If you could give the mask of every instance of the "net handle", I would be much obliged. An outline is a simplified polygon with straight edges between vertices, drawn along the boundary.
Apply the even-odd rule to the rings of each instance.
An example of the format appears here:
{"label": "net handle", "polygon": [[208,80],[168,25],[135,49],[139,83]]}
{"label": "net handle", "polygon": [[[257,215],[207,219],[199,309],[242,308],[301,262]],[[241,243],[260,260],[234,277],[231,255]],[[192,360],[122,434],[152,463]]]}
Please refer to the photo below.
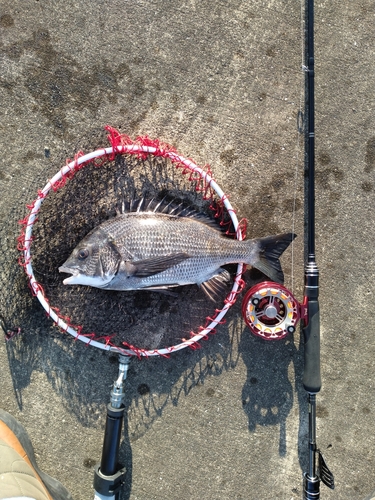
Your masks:
{"label": "net handle", "polygon": [[81,341],[103,350],[119,352],[125,355],[147,356],[166,355],[189,346],[194,347],[201,339],[205,337],[221,323],[228,310],[232,306],[239,291],[241,278],[244,268],[244,264],[238,264],[236,276],[232,288],[223,307],[208,325],[192,337],[174,346],[155,350],[127,349],[98,342],[80,333],[60,317],[53,309],[46,298],[40,285],[35,278],[31,260],[31,248],[33,227],[42,204],[51,189],[69,174],[76,171],[78,166],[91,162],[96,159],[104,156],[111,157],[116,154],[150,154],[156,156],[168,157],[173,163],[181,164],[192,172],[197,173],[216,193],[225,206],[232,221],[238,240],[242,240],[242,234],[236,214],[226,195],[211,176],[191,160],[179,155],[173,151],[163,150],[152,146],[131,144],[112,147],[102,148],[79,157],[68,163],[53,177],[49,180],[42,190],[38,192],[38,196],[33,205],[27,220],[25,228],[25,242],[23,252],[26,272],[29,278],[30,285],[33,293],[37,298],[47,313],[60,328]]}

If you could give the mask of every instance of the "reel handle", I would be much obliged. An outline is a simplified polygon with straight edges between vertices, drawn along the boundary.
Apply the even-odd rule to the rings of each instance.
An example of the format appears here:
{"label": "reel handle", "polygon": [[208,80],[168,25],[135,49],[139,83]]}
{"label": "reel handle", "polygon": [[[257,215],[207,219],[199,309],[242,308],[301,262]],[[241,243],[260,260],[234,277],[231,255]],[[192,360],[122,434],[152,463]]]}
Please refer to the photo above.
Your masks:
{"label": "reel handle", "polygon": [[304,367],[303,384],[306,391],[314,394],[320,391],[321,387],[320,356],[320,313],[318,299],[308,299],[308,322],[302,329],[304,337]]}

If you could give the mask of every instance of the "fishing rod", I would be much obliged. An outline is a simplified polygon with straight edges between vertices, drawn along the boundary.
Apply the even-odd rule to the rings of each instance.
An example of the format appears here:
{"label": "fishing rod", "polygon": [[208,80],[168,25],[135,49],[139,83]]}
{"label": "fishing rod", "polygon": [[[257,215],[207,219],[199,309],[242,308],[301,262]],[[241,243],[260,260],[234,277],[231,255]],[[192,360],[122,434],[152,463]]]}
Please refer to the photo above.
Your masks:
{"label": "fishing rod", "polygon": [[306,0],[305,7],[305,64],[305,114],[304,118],[305,144],[305,163],[308,173],[305,195],[307,199],[307,253],[305,261],[305,281],[303,302],[299,303],[287,288],[277,283],[269,282],[260,283],[251,288],[244,297],[242,311],[245,321],[254,334],[266,340],[282,339],[289,333],[293,333],[299,320],[301,320],[304,343],[304,362],[303,385],[308,395],[309,416],[308,427],[308,467],[303,479],[303,500],[320,499],[320,482],[334,490],[334,478],[316,444],[316,396],[321,388],[320,349],[320,314],[318,297],[319,293],[319,271],[316,263],[315,250],[315,143],[314,52],[314,0]]}
{"label": "fishing rod", "polygon": [[305,267],[305,282],[303,306],[307,308],[307,312],[302,330],[304,338],[304,363],[303,386],[308,394],[309,414],[309,453],[308,470],[304,474],[304,500],[318,499],[320,495],[320,485],[321,481],[329,487],[334,489],[334,478],[316,444],[316,395],[321,388],[320,351],[320,313],[318,297],[319,293],[319,271],[316,263],[315,250],[315,115],[314,80],[315,76],[314,65],[314,0],[306,0],[306,29],[307,33],[306,54],[306,98],[305,110],[307,128],[305,138],[306,159],[308,170],[307,197],[308,204],[307,231],[307,261]]}

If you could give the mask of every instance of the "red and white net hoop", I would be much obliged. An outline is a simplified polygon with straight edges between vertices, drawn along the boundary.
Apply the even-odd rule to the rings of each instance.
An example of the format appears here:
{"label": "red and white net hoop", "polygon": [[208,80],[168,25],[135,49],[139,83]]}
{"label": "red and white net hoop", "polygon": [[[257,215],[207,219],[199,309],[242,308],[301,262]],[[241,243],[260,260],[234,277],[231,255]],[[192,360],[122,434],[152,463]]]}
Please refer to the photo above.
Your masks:
{"label": "red and white net hoop", "polygon": [[100,149],[84,155],[80,152],[73,161],[69,161],[58,173],[52,177],[42,189],[38,191],[38,197],[27,207],[30,212],[22,222],[23,228],[18,247],[22,254],[20,261],[28,277],[32,293],[36,296],[47,313],[60,328],[82,342],[104,350],[119,352],[126,355],[146,356],[167,355],[188,346],[195,348],[200,340],[207,337],[223,320],[230,307],[234,304],[243,287],[242,275],[245,267],[239,263],[231,291],[227,296],[221,309],[216,309],[214,315],[210,316],[204,327],[200,327],[200,331],[192,334],[191,338],[185,339],[180,343],[165,348],[148,350],[128,345],[121,347],[111,344],[110,337],[95,337],[82,333],[81,329],[73,326],[63,315],[59,315],[59,310],[51,305],[45,294],[43,287],[38,281],[35,276],[32,264],[32,256],[33,228],[38,219],[38,215],[42,205],[51,190],[56,191],[64,186],[67,180],[72,178],[76,173],[87,165],[93,163],[99,167],[105,160],[113,160],[116,155],[135,155],[142,158],[150,155],[169,159],[176,168],[181,169],[183,174],[189,174],[189,179],[200,183],[204,198],[208,192],[214,192],[231,218],[237,240],[243,240],[243,229],[228,198],[212,177],[210,173],[197,165],[191,160],[180,155],[171,147],[146,137],[140,137],[133,141],[128,137],[120,134],[114,129],[110,127],[105,127],[110,133],[109,139],[112,145],[106,148]]}

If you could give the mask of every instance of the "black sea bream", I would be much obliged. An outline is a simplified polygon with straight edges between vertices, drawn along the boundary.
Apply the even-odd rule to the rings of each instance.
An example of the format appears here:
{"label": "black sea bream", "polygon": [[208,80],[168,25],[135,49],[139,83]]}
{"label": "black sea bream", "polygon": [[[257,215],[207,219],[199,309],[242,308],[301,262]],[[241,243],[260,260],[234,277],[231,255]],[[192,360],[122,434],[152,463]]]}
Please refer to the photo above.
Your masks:
{"label": "black sea bream", "polygon": [[229,273],[221,266],[233,263],[243,263],[257,268],[274,281],[283,282],[283,275],[279,260],[280,256],[294,238],[295,234],[289,233],[251,240],[240,241],[224,236],[214,221],[204,215],[191,210],[178,207],[160,210],[159,205],[152,209],[149,203],[142,212],[143,201],[138,206],[138,211],[119,214],[115,217],[102,223],[88,234],[76,247],[66,262],[59,268],[60,272],[72,274],[62,282],[68,285],[86,285],[103,289],[114,290],[168,289],[175,286],[193,284],[202,285],[209,295],[230,279]]}

